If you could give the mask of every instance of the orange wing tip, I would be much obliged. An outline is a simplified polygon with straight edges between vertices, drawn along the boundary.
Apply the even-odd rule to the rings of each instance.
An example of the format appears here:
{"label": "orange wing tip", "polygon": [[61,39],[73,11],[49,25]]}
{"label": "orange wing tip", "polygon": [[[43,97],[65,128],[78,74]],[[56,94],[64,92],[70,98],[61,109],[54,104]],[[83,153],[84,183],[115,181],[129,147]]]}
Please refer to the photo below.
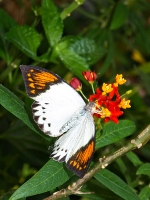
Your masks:
{"label": "orange wing tip", "polygon": [[62,82],[62,79],[57,75],[53,73],[48,70],[38,67],[29,66],[23,65],[21,65],[20,68],[22,72],[23,78],[25,83],[27,94],[31,97],[37,96],[38,95],[48,89],[52,85],[57,84]]}
{"label": "orange wing tip", "polygon": [[67,168],[72,171],[78,176],[81,178],[84,176],[87,171],[92,159],[94,153],[95,145],[95,139],[92,139],[87,145],[83,147],[76,153],[71,157],[67,163]]}

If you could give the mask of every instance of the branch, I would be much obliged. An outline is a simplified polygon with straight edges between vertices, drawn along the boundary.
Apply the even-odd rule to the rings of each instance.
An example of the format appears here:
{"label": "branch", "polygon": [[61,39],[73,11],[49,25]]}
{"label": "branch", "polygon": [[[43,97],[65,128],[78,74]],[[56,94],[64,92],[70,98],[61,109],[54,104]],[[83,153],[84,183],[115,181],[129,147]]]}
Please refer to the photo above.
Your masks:
{"label": "branch", "polygon": [[137,148],[138,149],[145,145],[150,139],[150,125],[140,133],[137,137],[138,138],[133,139],[125,146],[114,153],[110,156],[106,158],[100,158],[99,160],[100,162],[95,165],[82,179],[79,179],[67,188],[54,193],[54,194],[43,200],[53,200],[60,199],[64,197],[68,196],[72,194],[82,194],[82,192],[80,190],[83,184],[87,182],[89,180],[98,172],[106,167],[111,163],[124,155],[128,152],[133,150]]}

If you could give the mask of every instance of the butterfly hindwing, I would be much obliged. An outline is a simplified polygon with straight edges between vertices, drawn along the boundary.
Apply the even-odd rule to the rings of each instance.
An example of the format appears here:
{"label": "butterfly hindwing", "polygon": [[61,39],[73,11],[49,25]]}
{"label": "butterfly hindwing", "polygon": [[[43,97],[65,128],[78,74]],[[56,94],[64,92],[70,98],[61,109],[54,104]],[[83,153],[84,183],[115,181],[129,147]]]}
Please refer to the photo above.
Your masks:
{"label": "butterfly hindwing", "polygon": [[22,65],[23,66],[20,66],[25,84],[26,89],[27,93],[31,98],[35,100],[35,101],[32,106],[33,117],[35,121],[39,127],[44,133],[49,135],[53,137],[56,137],[62,134],[60,131],[61,128],[79,108],[83,107],[85,104],[83,100],[77,92],[57,75],[47,70],[42,68]]}
{"label": "butterfly hindwing", "polygon": [[78,123],[73,127],[66,133],[63,135],[55,142],[53,151],[51,155],[54,159],[60,162],[66,162],[67,167],[77,175],[81,178],[86,172],[93,156],[94,151],[95,147],[95,128],[93,118],[90,112],[86,110],[85,114],[78,119]]}
{"label": "butterfly hindwing", "polygon": [[70,169],[72,171],[81,178],[82,177],[83,177],[86,172],[93,157],[94,152],[95,148],[95,138],[92,138],[87,145],[86,145],[82,147],[68,160],[67,165],[68,169]]}

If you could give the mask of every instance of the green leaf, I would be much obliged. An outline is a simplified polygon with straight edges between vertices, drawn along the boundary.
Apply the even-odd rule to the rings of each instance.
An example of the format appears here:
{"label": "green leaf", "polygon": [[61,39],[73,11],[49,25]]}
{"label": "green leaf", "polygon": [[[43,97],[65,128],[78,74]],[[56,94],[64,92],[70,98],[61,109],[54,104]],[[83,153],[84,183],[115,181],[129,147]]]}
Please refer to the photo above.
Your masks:
{"label": "green leaf", "polygon": [[31,196],[33,195],[43,193],[52,190],[66,182],[71,176],[72,173],[68,170],[64,170],[63,165],[64,164],[55,161],[51,159],[30,179],[25,183],[11,196],[10,200],[16,200],[20,198]]}
{"label": "green leaf", "polygon": [[65,42],[62,42],[56,45],[53,52],[53,56],[55,53],[55,57],[57,55],[60,59],[63,64],[71,71],[82,80],[84,80],[81,72],[84,71],[88,70],[89,69],[88,65],[85,60],[73,51],[72,52],[69,48],[68,50],[68,41],[63,41]]}
{"label": "green leaf", "polygon": [[120,1],[117,5],[113,15],[112,18],[111,24],[110,26],[110,30],[114,30],[118,28],[124,24],[129,14],[129,10],[128,7],[124,4],[125,3]]}
{"label": "green leaf", "polygon": [[141,47],[139,48],[143,47],[144,51],[148,53],[146,54],[150,54],[150,43],[149,34],[146,30],[145,27],[145,23],[143,23],[143,19],[142,21],[138,14],[135,14],[134,12],[132,13],[131,14],[131,18],[133,22],[132,22],[136,28],[136,44],[139,44],[137,45]]}
{"label": "green leaf", "polygon": [[125,183],[122,179],[113,173],[105,169],[104,169],[100,171],[94,176],[97,180],[108,188],[116,194],[123,198],[123,199],[127,200],[132,199],[136,200],[140,200],[139,198],[132,188]]}
{"label": "green leaf", "polygon": [[[31,113],[28,110],[28,109],[22,101],[16,96],[6,88],[4,86],[0,85],[0,103],[3,107],[14,115],[18,118],[20,119],[35,132],[40,134],[36,129],[31,122],[32,120],[33,122],[32,118],[33,117],[29,118],[29,114],[27,113]],[[43,136],[44,138],[44,133]]]}
{"label": "green leaf", "polygon": [[0,31],[3,31],[8,30],[14,26],[18,25],[17,24],[14,19],[10,16],[9,17],[8,12],[7,14],[4,10],[0,9],[0,23],[1,21],[0,26]]}
{"label": "green leaf", "polygon": [[[120,197],[109,189],[109,188],[106,187],[98,181],[94,180],[96,179],[94,178],[90,180],[82,186],[82,190],[83,194],[79,194],[83,199],[84,200],[122,200],[122,198]],[[91,193],[88,192],[90,191]]]}
{"label": "green leaf", "polygon": [[[36,165],[42,166],[45,161],[47,158],[48,157],[46,147],[51,144],[49,142],[48,140],[46,144],[46,140],[41,140],[41,136],[36,134],[33,134],[33,131],[29,128],[21,121],[18,119],[19,120],[15,120],[11,126],[5,130],[4,134],[2,135],[1,133],[2,138],[6,139],[8,141],[16,148],[18,153],[20,152],[23,157],[28,159],[31,162],[29,163],[35,164],[36,162]],[[41,158],[39,160],[39,155],[38,157],[39,154]],[[52,139],[51,137],[50,139]],[[38,151],[38,155],[37,154]],[[34,157],[34,161],[33,159]]]}
{"label": "green leaf", "polygon": [[146,163],[144,164],[140,167],[139,168],[137,171],[136,175],[137,173],[137,175],[142,174],[150,176],[150,163]]}
{"label": "green leaf", "polygon": [[141,200],[149,200],[150,198],[150,186],[147,186],[143,188],[140,193],[139,196]]}
{"label": "green leaf", "polygon": [[36,53],[38,48],[40,44],[40,36],[35,29],[26,25],[22,26],[18,26],[14,27],[7,33],[6,33],[5,37],[8,41],[12,42],[15,46],[28,56],[36,60],[38,60]]}
{"label": "green leaf", "polygon": [[135,167],[136,167],[142,164],[142,162],[135,153],[131,151],[132,152],[128,152],[126,155],[128,159],[132,162]]}
{"label": "green leaf", "polygon": [[16,22],[5,12],[3,11],[5,10],[0,9],[0,57],[3,58],[8,64],[10,60],[8,52],[9,52],[10,44],[5,40],[4,36],[7,31],[11,28],[15,26],[16,26]]}
{"label": "green leaf", "polygon": [[104,126],[102,135],[97,139],[96,148],[102,147],[118,141],[121,139],[130,135],[134,132],[135,128],[135,124],[132,121],[128,120],[120,120],[118,124],[116,124],[112,122],[108,123]]}
{"label": "green leaf", "polygon": [[63,32],[63,23],[60,17],[60,15],[57,10],[57,9],[52,0],[43,0],[42,3],[41,12],[42,18],[42,22],[47,38],[50,45],[53,46],[56,44],[57,44],[61,37]]}
{"label": "green leaf", "polygon": [[[11,197],[15,190],[11,190],[6,193],[0,196],[0,200],[7,200]],[[25,200],[25,198],[21,199],[18,200]]]}
{"label": "green leaf", "polygon": [[67,37],[66,36],[63,40],[63,42],[68,42],[68,48],[72,51],[76,53],[83,58],[84,58],[86,62],[90,65],[94,64],[96,62],[104,55],[105,51],[100,45],[97,45],[95,41],[91,39],[87,38],[71,36]]}

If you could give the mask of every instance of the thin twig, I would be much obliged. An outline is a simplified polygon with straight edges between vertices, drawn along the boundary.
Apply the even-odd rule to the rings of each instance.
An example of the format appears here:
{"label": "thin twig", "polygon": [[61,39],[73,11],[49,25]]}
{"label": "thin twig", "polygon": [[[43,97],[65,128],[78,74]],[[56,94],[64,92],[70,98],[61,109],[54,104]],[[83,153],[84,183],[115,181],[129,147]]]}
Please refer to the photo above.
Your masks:
{"label": "thin twig", "polygon": [[138,149],[145,145],[150,139],[150,125],[140,133],[137,137],[138,138],[133,139],[125,146],[114,153],[110,156],[105,158],[100,158],[98,163],[81,179],[79,179],[71,185],[70,185],[65,189],[59,190],[61,191],[56,192],[52,195],[45,199],[43,200],[54,200],[63,198],[68,196],[72,194],[75,194],[84,193],[80,191],[80,190],[84,183],[85,183],[91,179],[95,174],[106,167],[111,163],[124,155],[128,152],[138,148]]}

